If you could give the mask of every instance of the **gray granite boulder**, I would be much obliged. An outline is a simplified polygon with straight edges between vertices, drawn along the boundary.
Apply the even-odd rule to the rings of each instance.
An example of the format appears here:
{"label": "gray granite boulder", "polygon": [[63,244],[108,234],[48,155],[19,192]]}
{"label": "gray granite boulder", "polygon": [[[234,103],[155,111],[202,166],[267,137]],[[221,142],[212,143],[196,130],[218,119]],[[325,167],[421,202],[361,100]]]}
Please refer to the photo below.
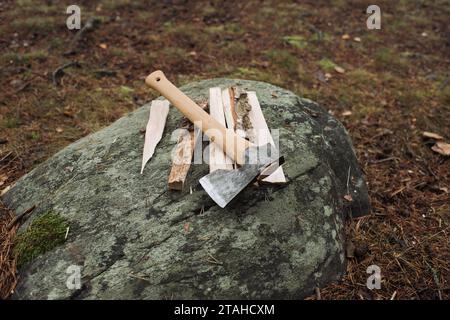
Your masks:
{"label": "gray granite boulder", "polygon": [[[219,208],[201,188],[197,180],[209,171],[206,165],[192,165],[185,192],[168,191],[167,178],[171,163],[170,153],[176,142],[171,139],[171,132],[180,124],[181,114],[171,107],[164,136],[142,176],[140,170],[143,140],[140,130],[146,126],[149,104],[125,116],[106,128],[71,144],[19,180],[2,199],[8,206],[19,213],[33,205],[38,205],[30,220],[47,211],[57,212],[69,222],[70,230],[66,243],[42,255],[20,268],[20,278],[14,299],[188,299],[208,298],[297,299],[312,294],[315,286],[323,286],[340,278],[346,268],[343,227],[345,218],[369,213],[369,204],[365,181],[357,162],[350,140],[343,126],[317,104],[278,87],[260,82],[224,79],[195,82],[181,89],[195,100],[206,99],[209,87],[237,85],[256,91],[269,126],[280,129],[280,149],[286,160],[284,168],[289,183],[282,186],[248,187],[224,209]],[[81,289],[69,289],[66,285],[68,277],[67,268],[73,264],[81,267]],[[351,194],[353,201],[344,200],[345,194]],[[27,221],[22,230],[31,222]]]}

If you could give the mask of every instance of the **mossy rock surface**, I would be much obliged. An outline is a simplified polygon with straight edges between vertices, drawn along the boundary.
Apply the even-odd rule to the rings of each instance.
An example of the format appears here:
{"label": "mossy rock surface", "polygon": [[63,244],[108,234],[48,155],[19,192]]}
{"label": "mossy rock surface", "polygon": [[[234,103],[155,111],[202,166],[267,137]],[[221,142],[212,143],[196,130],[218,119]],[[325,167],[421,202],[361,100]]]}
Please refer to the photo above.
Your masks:
{"label": "mossy rock surface", "polygon": [[[170,112],[164,136],[142,176],[140,170],[143,141],[140,131],[147,124],[149,104],[120,119],[110,126],[70,145],[18,181],[2,199],[18,213],[38,203],[33,219],[45,212],[52,211],[60,213],[71,227],[65,243],[37,257],[21,268],[19,284],[14,297],[34,299],[150,299],[243,298],[266,299],[272,298],[297,299],[312,294],[315,286],[323,286],[340,278],[346,269],[343,226],[346,217],[369,213],[369,204],[365,181],[357,162],[350,140],[343,126],[314,102],[301,98],[286,90],[261,82],[225,79],[213,79],[185,85],[182,90],[195,100],[207,99],[209,87],[237,85],[256,91],[269,126],[280,130],[280,151],[285,157],[284,170],[289,182],[283,186],[248,187],[224,209],[219,208],[200,187],[198,179],[209,172],[207,165],[192,165],[185,192],[168,191],[167,178],[171,166],[170,153],[176,142],[170,135],[180,122],[181,116],[173,107]],[[82,266],[81,289],[70,289],[65,285],[68,278],[67,268],[72,265]],[[351,203],[343,198],[348,192],[353,197]]]}
{"label": "mossy rock surface", "polygon": [[18,265],[21,266],[26,263],[31,261],[35,258],[44,253],[53,249],[59,245],[63,244],[65,240],[65,237],[68,226],[64,218],[57,214],[52,212],[47,212],[34,219],[30,225],[26,230],[22,230],[17,236],[14,242],[14,252],[17,257]]}

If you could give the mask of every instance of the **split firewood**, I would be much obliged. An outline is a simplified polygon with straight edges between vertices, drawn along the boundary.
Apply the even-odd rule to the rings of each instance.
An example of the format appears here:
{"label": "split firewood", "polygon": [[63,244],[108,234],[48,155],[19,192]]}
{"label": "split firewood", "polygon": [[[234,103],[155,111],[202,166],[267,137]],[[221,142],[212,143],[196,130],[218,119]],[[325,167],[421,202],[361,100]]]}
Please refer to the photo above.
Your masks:
{"label": "split firewood", "polygon": [[143,155],[141,170],[142,175],[146,163],[150,160],[154,153],[156,146],[159,142],[161,140],[169,110],[169,102],[166,100],[153,100],[150,107],[150,114],[148,122],[146,128]]}
{"label": "split firewood", "polygon": [[[233,170],[233,160],[227,156],[221,148],[221,147],[214,143],[209,143],[209,160],[210,172],[220,169],[227,170]],[[222,96],[222,90],[218,87],[210,88],[209,94],[210,98],[209,106],[210,114],[213,118],[223,125],[225,126],[225,121],[224,108]]]}
{"label": "split firewood", "polygon": [[171,170],[169,175],[168,182],[169,189],[176,190],[183,190],[184,185],[191,163],[193,153],[195,145],[195,135],[194,131],[190,131],[184,130],[181,134],[178,140],[178,143],[172,155],[173,162]]}
{"label": "split firewood", "polygon": [[[168,180],[168,187],[172,190],[183,190],[187,175],[191,165],[193,155],[197,145],[202,145],[202,136],[200,128],[193,125],[187,118],[183,118],[181,122],[181,128],[186,130],[179,137],[177,146],[172,154],[172,165]],[[197,104],[204,109],[207,109],[208,105],[207,100]]]}
{"label": "split firewood", "polygon": [[227,128],[234,130],[235,130],[236,121],[234,107],[234,93],[233,93],[231,88],[227,88],[222,91],[222,100],[224,112],[226,123]]}
{"label": "split firewood", "polygon": [[[227,128],[236,128],[236,133],[243,137],[247,138],[251,142],[259,146],[269,143],[275,147],[274,141],[266,122],[255,92],[246,92],[239,88],[235,87],[232,87],[223,91],[223,101],[225,117],[227,120]],[[282,167],[280,166],[273,172],[263,179],[262,182],[269,183],[286,183],[286,178]],[[226,102],[227,98],[226,91],[230,92],[229,93],[230,104]],[[269,172],[273,169],[273,165],[265,171]]]}
{"label": "split firewood", "polygon": [[[247,92],[248,101],[251,107],[248,113],[248,118],[251,125],[250,129],[247,129],[247,135],[250,141],[259,146],[263,146],[269,143],[274,147],[275,147],[274,141],[265,119],[255,92],[249,91],[251,92]],[[275,171],[261,181],[271,183],[286,183],[286,178],[282,166],[279,166]]]}
{"label": "split firewood", "polygon": [[234,106],[233,110],[235,114],[235,132],[240,136],[249,140],[251,139],[248,135],[249,131],[252,127],[252,125],[248,115],[251,109],[251,105],[249,104],[248,99],[247,92],[237,87],[232,87],[231,89],[234,94],[232,101],[234,102]]}

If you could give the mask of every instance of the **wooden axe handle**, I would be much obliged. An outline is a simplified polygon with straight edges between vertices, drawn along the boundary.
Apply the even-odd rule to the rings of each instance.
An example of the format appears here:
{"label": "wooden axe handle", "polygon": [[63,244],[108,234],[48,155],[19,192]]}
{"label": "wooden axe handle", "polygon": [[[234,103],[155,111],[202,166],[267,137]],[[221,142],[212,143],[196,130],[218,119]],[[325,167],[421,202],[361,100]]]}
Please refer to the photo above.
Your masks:
{"label": "wooden axe handle", "polygon": [[239,136],[233,130],[228,129],[213,118],[199,106],[175,86],[167,79],[162,71],[156,71],[147,76],[145,83],[149,86],[157,91],[169,101],[192,122],[201,122],[203,132],[208,136],[210,140],[217,144],[228,156],[241,165],[245,163],[245,150],[252,145],[250,142]]}

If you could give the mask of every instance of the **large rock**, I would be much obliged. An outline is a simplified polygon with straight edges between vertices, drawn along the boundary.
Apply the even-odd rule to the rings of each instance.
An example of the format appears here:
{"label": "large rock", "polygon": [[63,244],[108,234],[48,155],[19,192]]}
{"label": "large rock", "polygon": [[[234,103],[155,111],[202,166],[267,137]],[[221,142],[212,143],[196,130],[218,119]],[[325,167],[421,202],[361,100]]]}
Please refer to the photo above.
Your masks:
{"label": "large rock", "polygon": [[[280,128],[280,149],[286,160],[284,167],[289,182],[283,186],[248,187],[224,209],[219,208],[200,187],[198,179],[209,172],[207,165],[193,165],[185,192],[168,191],[167,178],[171,164],[170,153],[175,143],[170,135],[180,122],[180,112],[171,108],[164,137],[142,176],[140,170],[143,139],[140,133],[148,118],[149,105],[144,106],[104,129],[72,144],[19,180],[4,197],[4,201],[18,213],[36,204],[37,208],[32,218],[49,211],[61,214],[70,223],[70,232],[65,244],[40,256],[22,268],[15,298],[53,299],[77,298],[124,299],[269,298],[296,299],[311,294],[315,286],[323,286],[340,278],[345,269],[343,222],[348,216],[366,214],[369,209],[366,185],[344,126],[314,103],[275,86],[253,81],[214,79],[184,86],[181,90],[194,99],[206,99],[209,87],[237,85],[256,91],[270,128]],[[67,268],[71,265],[82,265],[82,287],[78,291],[66,288]],[[343,198],[349,192],[354,200],[349,202]]]}

